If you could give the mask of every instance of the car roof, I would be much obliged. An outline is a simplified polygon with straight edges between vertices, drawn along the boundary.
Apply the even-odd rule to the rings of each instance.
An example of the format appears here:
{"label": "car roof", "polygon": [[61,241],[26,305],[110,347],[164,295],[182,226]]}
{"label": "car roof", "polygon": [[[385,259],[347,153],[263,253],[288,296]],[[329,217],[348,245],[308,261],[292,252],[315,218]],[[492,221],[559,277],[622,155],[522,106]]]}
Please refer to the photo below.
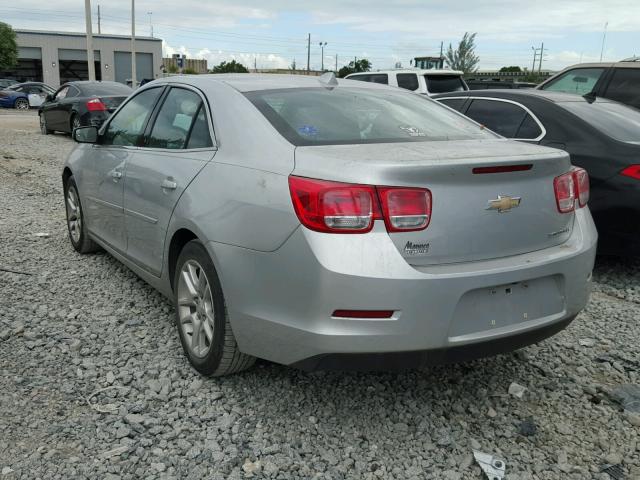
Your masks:
{"label": "car roof", "polygon": [[[470,97],[490,97],[514,99],[514,98],[533,97],[542,99],[554,103],[582,103],[591,101],[581,95],[568,93],[531,89],[490,89],[488,90],[472,90],[461,92],[451,92],[434,95],[433,98]],[[600,97],[596,97],[596,101],[600,103],[612,103],[612,101]]]}
{"label": "car roof", "polygon": [[415,73],[419,75],[429,74],[430,75],[463,75],[462,71],[442,69],[427,69],[409,68],[407,69],[395,69],[381,70],[366,72],[356,72],[348,75],[348,77],[354,75],[385,73],[389,74],[390,73]]}
{"label": "car roof", "polygon": [[63,85],[73,85],[77,86],[88,85],[117,85],[128,86],[124,84],[119,82],[109,81],[94,81],[84,80],[82,81],[73,81],[67,82]]}
{"label": "car roof", "polygon": [[[329,86],[318,76],[275,74],[231,73],[229,74],[210,74],[173,76],[160,79],[161,83],[184,83],[204,88],[217,84],[224,83],[241,92],[282,89],[325,87]],[[390,87],[386,85],[345,79],[336,79],[339,86],[345,86],[369,89],[390,89],[397,91],[397,87]],[[149,82],[146,86],[156,82]]]}

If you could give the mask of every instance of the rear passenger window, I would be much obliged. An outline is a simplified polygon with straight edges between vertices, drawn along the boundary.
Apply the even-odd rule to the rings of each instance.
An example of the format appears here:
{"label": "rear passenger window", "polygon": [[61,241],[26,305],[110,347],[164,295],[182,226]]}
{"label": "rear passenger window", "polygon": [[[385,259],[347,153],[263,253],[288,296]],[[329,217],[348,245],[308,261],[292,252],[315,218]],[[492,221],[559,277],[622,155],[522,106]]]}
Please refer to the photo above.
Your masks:
{"label": "rear passenger window", "polygon": [[461,112],[463,107],[466,100],[467,99],[461,98],[450,99],[446,98],[441,98],[443,99],[436,99],[441,103],[460,112]]}
{"label": "rear passenger window", "polygon": [[197,115],[190,134],[187,146],[187,148],[206,148],[212,146],[212,142],[207,119],[206,112],[204,104],[201,103],[199,111]]}
{"label": "rear passenger window", "polygon": [[635,107],[640,109],[640,68],[619,68],[614,70],[614,74],[605,94],[606,98],[612,99]]}
{"label": "rear passenger window", "polygon": [[419,86],[418,79],[417,75],[412,73],[399,73],[396,77],[398,86],[405,89],[413,91],[417,90]]}
{"label": "rear passenger window", "polygon": [[388,84],[388,75],[386,74],[371,74],[370,77],[370,81],[373,83],[386,84],[384,85]]}
{"label": "rear passenger window", "polygon": [[515,138],[519,128],[523,122],[527,114],[525,110],[518,106],[510,103],[492,100],[482,100],[474,99],[467,111],[466,115],[481,124],[493,131],[507,138]]}
{"label": "rear passenger window", "polygon": [[175,149],[181,149],[185,148],[190,131],[202,103],[199,95],[189,90],[181,88],[172,88],[162,104],[148,139],[146,146],[152,148]]}
{"label": "rear passenger window", "polygon": [[526,114],[525,118],[519,128],[515,138],[520,139],[525,139],[532,140],[538,138],[542,134],[542,130],[536,121],[528,114]]}

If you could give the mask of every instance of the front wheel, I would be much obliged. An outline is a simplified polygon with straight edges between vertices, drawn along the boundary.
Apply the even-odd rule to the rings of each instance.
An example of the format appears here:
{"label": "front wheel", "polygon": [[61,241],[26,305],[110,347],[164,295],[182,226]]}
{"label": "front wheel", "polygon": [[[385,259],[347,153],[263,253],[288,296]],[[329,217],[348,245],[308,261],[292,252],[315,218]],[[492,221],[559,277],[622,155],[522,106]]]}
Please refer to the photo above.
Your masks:
{"label": "front wheel", "polygon": [[212,261],[202,243],[195,240],[186,244],[179,256],[175,270],[174,285],[174,297],[176,313],[176,322],[184,352],[195,369],[203,375],[212,376],[220,376],[245,370],[253,365],[255,358],[240,352],[230,324],[220,283]]}
{"label": "front wheel", "polygon": [[74,249],[80,253],[90,253],[99,250],[99,246],[92,240],[88,236],[85,220],[80,198],[74,178],[72,176],[67,179],[64,190],[67,222],[69,238]]}
{"label": "front wheel", "polygon": [[46,119],[44,113],[41,113],[39,117],[40,129],[40,130],[43,135],[47,135],[53,133],[53,131],[47,128]]}

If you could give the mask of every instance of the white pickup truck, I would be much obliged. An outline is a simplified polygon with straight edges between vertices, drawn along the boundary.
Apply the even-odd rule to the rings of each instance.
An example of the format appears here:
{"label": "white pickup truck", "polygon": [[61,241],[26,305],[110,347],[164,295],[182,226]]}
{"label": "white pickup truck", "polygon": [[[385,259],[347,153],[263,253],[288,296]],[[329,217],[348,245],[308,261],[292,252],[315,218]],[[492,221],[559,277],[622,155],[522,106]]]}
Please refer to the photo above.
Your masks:
{"label": "white pickup truck", "polygon": [[430,95],[441,93],[470,90],[463,79],[463,72],[452,70],[418,69],[396,69],[392,70],[384,70],[373,72],[365,72],[349,74],[345,77],[346,79],[357,80],[390,85],[395,86],[423,94]]}

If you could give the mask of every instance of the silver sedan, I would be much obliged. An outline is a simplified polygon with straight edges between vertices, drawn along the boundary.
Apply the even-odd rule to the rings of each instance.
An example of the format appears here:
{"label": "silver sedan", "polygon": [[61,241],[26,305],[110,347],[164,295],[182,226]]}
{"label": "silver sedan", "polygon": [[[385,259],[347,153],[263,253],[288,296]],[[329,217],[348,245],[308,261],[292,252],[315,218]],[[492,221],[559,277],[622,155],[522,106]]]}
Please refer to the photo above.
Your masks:
{"label": "silver sedan", "polygon": [[94,126],[75,129],[73,138],[79,143],[64,165],[63,178],[70,241],[77,252],[88,253],[101,247],[175,302],[176,324],[185,353],[199,373],[219,376],[249,368],[257,357],[305,369],[391,369],[462,360],[509,351],[541,340],[568,326],[588,301],[597,235],[587,206],[589,187],[587,172],[572,167],[565,152],[506,140],[448,108],[419,95],[381,85],[324,77],[264,75],[205,75],[167,78],[149,83],[127,99],[99,131]]}

